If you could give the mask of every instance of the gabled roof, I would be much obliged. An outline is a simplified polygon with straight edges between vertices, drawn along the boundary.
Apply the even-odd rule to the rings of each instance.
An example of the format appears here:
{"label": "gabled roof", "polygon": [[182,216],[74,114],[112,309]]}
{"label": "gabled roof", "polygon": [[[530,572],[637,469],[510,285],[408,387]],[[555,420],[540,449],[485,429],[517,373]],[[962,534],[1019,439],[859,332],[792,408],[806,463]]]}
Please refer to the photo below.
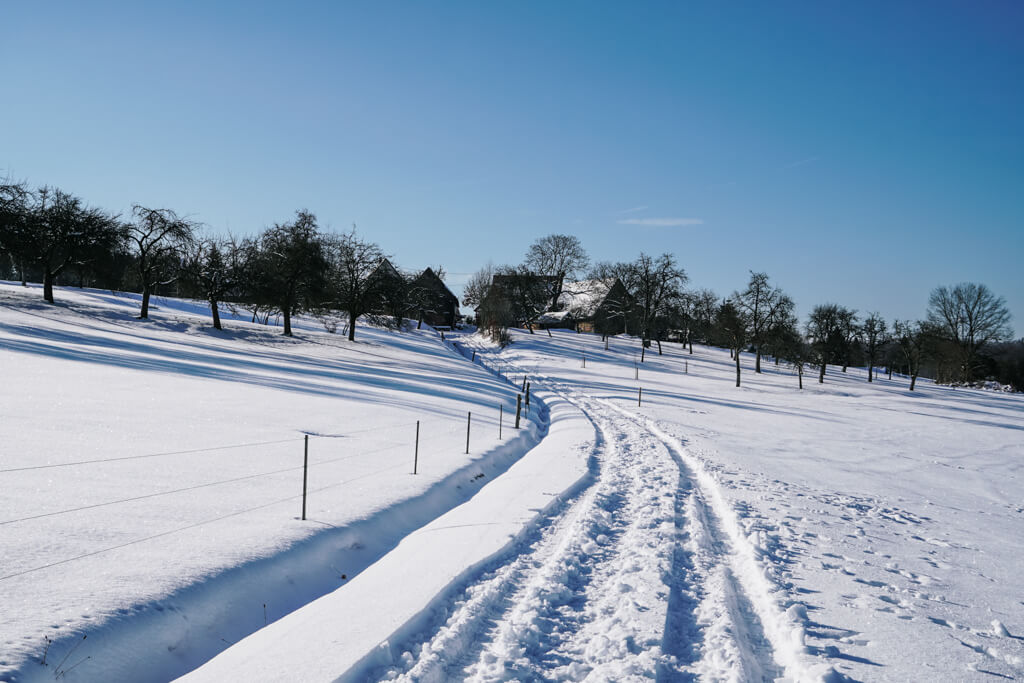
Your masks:
{"label": "gabled roof", "polygon": [[571,282],[565,282],[557,303],[561,311],[567,311],[574,317],[588,317],[593,315],[604,301],[616,282],[615,277],[605,279],[593,279]]}
{"label": "gabled roof", "polygon": [[435,286],[439,285],[443,293],[458,301],[458,297],[449,289],[441,278],[428,266],[416,279],[417,284],[425,285],[429,284]]}

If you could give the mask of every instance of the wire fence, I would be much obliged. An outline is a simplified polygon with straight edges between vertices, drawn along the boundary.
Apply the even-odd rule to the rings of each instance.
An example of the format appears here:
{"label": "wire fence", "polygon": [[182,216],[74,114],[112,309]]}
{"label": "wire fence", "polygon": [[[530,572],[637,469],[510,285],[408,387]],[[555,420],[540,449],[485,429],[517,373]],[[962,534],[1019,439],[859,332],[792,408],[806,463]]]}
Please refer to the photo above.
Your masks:
{"label": "wire fence", "polygon": [[[290,519],[304,519],[308,501],[315,498],[322,508],[342,501],[317,495],[382,479],[422,473],[439,479],[466,464],[465,454],[489,450],[515,435],[515,402],[507,399],[486,410],[470,405],[462,417],[451,415],[399,420],[331,434],[303,433],[288,438],[116,456],[0,467],[0,486],[6,492],[0,508],[0,546],[7,550],[0,559],[0,582],[280,505]],[[68,541],[51,542],[57,553],[74,549],[95,525],[101,525],[114,542],[43,561],[34,553],[18,552],[18,545],[43,535]],[[185,509],[194,517],[174,527],[130,537],[132,530],[143,530]],[[120,530],[117,521],[131,519]]]}

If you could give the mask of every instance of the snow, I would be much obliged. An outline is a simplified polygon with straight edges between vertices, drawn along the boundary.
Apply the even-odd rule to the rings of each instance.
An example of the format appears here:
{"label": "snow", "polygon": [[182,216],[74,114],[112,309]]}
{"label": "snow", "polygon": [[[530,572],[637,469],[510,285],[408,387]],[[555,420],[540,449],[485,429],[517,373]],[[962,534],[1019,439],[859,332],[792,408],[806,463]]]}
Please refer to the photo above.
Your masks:
{"label": "snow", "polygon": [[[64,655],[79,644],[63,670],[90,656],[62,679],[165,680],[190,670],[245,635],[345,583],[396,544],[401,537],[453,507],[508,468],[544,434],[537,410],[518,434],[510,425],[516,391],[484,369],[465,362],[428,329],[401,334],[360,326],[355,344],[321,331],[315,321],[298,321],[294,340],[274,329],[227,318],[225,332],[213,331],[203,305],[157,298],[151,321],[136,321],[138,296],[58,288],[58,307],[42,304],[39,289],[0,285],[0,359],[5,397],[0,432],[3,495],[0,510],[0,680],[50,679]],[[300,521],[304,435],[310,434],[307,522]],[[420,421],[419,474],[412,476],[416,422]],[[503,441],[498,441],[498,403],[504,404]],[[467,415],[472,410],[470,454],[465,454]],[[50,639],[47,667],[39,664]]]}
{"label": "snow", "polygon": [[[185,680],[603,680],[830,681],[983,680],[1024,677],[1024,503],[1024,395],[910,382],[831,368],[823,385],[771,363],[757,376],[747,355],[740,389],[727,350],[666,344],[640,361],[639,342],[563,331],[533,335],[517,329],[504,350],[477,336],[390,333],[361,327],[355,346],[305,324],[296,342],[239,321],[223,336],[210,333],[187,303],[162,301],[159,322],[139,323],[122,296],[59,291],[69,304],[59,309],[31,304],[18,287],[0,287],[0,357],[17,399],[4,407],[2,470],[21,465],[152,453],[289,438],[293,441],[245,449],[247,473],[293,467],[302,433],[322,434],[311,444],[364,444],[350,430],[371,429],[373,452],[339,462],[337,497],[318,496],[309,517],[333,525],[318,533],[295,519],[296,470],[240,482],[152,498],[79,513],[1,525],[3,573],[106,545],[290,495],[286,502],[0,582],[6,676],[10,681],[49,678],[56,669],[37,665],[43,633],[58,625],[52,663],[68,656],[66,680],[166,679],[200,665]],[[151,492],[162,478],[178,487],[244,476],[227,450],[84,466],[68,482],[65,468],[5,472],[5,520],[45,504],[39,512]],[[531,428],[503,445],[482,436],[469,457],[460,449],[466,409],[482,416],[501,399],[508,408],[526,376],[534,400]],[[422,476],[409,476],[407,426],[420,417],[453,425],[446,440],[421,450]],[[139,449],[143,435],[161,448]]]}

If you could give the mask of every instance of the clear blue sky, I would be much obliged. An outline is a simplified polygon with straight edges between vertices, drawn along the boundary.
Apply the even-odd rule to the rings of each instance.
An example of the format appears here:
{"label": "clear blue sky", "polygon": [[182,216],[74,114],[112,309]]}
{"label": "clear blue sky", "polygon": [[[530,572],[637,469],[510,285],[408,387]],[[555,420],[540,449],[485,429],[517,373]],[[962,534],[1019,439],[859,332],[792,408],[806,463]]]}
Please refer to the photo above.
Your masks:
{"label": "clear blue sky", "polygon": [[338,231],[355,224],[407,268],[444,264],[455,288],[485,261],[518,262],[533,239],[551,233],[576,234],[595,260],[629,260],[641,251],[675,253],[695,284],[726,294],[744,285],[749,269],[764,270],[796,299],[801,312],[825,300],[899,317],[920,317],[934,285],[982,281],[1009,301],[1018,335],[1024,326],[1024,4],[1018,2],[921,2],[471,2],[173,3],[1,2],[0,174],[61,187],[105,208],[125,212],[133,202],[190,213],[216,230],[248,235],[305,207]]}

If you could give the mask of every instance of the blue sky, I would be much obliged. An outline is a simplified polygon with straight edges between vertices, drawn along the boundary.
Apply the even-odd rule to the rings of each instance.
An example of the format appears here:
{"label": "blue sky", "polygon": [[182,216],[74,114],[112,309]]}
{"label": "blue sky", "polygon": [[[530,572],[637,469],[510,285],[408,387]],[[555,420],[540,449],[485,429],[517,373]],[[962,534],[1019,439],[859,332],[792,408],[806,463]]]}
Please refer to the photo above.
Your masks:
{"label": "blue sky", "polygon": [[595,260],[625,260],[644,252],[674,252],[696,285],[725,294],[743,286],[751,269],[765,271],[795,298],[802,313],[827,300],[900,318],[921,316],[934,285],[982,281],[1009,301],[1018,335],[1024,324],[1024,5],[1016,2],[774,2],[770,3],[424,2],[300,3],[5,3],[0,28],[0,174],[59,186],[110,210],[125,211],[135,202],[190,213],[216,231],[245,235],[307,207],[332,229],[357,228],[410,269],[443,263],[455,286],[485,262],[518,262],[533,239],[551,233],[577,234]]}

